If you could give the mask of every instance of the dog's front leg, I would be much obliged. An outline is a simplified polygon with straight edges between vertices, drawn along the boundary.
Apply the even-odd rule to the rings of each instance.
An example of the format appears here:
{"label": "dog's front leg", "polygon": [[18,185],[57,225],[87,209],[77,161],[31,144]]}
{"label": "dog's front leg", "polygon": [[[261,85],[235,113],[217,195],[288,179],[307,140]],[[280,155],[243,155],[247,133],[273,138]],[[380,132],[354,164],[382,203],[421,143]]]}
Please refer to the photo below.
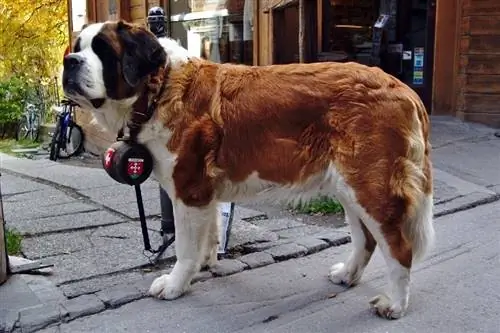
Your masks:
{"label": "dog's front leg", "polygon": [[215,221],[217,217],[217,207],[216,202],[212,202],[203,207],[190,207],[185,205],[178,200],[174,204],[175,230],[175,247],[177,260],[171,273],[163,275],[154,280],[149,290],[149,294],[158,298],[171,300],[179,297],[187,291],[195,274],[199,272],[202,265],[206,259],[206,251],[208,244],[210,227]]}

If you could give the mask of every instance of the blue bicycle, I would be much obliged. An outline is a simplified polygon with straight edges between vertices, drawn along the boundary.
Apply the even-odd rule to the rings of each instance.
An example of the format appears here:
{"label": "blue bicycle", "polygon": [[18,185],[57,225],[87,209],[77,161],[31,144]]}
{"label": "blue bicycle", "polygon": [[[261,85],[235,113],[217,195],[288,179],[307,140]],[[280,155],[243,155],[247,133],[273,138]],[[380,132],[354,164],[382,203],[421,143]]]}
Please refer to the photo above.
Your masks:
{"label": "blue bicycle", "polygon": [[57,121],[54,133],[53,134],[50,146],[50,152],[49,159],[55,161],[58,159],[66,159],[79,154],[83,149],[84,135],[81,127],[74,122],[74,107],[78,105],[73,102],[68,100],[61,100],[62,107],[54,107],[54,109],[57,113]]}

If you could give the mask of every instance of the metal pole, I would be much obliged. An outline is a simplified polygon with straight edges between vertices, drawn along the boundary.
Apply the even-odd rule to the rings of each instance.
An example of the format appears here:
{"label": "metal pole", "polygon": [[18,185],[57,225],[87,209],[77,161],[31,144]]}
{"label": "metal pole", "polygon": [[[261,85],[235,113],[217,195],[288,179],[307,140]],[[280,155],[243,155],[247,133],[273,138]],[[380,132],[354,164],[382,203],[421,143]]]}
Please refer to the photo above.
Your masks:
{"label": "metal pole", "polygon": [[[0,187],[0,285],[4,283],[8,279],[8,275],[10,274],[9,270],[9,266],[7,250],[6,239],[5,224],[3,212],[3,207],[1,189]],[[0,178],[1,180],[1,173]]]}

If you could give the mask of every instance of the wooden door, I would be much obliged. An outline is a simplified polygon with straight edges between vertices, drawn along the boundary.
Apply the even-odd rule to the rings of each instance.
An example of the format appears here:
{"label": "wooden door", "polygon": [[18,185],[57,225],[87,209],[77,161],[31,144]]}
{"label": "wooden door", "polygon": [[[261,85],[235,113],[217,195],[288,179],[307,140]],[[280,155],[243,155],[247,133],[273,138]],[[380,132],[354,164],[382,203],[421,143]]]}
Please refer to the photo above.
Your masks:
{"label": "wooden door", "polygon": [[298,53],[299,47],[298,43],[299,21],[298,3],[294,3],[284,7],[273,10],[273,39],[274,43],[273,48],[273,63],[278,64],[285,64],[298,62],[299,58]]}

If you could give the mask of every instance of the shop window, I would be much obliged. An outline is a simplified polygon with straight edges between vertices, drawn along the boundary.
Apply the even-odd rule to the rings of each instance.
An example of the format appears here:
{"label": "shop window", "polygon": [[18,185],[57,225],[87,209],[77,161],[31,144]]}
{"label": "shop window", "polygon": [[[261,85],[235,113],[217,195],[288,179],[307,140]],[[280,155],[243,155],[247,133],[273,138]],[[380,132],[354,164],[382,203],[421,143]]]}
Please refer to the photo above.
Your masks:
{"label": "shop window", "polygon": [[171,37],[179,41],[183,47],[187,48],[190,54],[221,63],[229,62],[234,63],[253,64],[253,4],[255,0],[190,0],[186,1],[170,1],[171,23]]}
{"label": "shop window", "polygon": [[324,52],[319,56],[328,58],[324,60],[345,61],[356,61],[364,63],[369,62],[372,45],[372,37],[373,25],[377,19],[379,12],[379,1],[375,0],[361,0],[357,1],[347,0],[330,0],[324,2],[323,10],[324,20],[323,35],[324,37],[322,49]]}
{"label": "shop window", "polygon": [[108,8],[109,20],[116,20],[120,17],[118,17],[117,2],[116,0],[108,0]]}
{"label": "shop window", "polygon": [[73,0],[75,1],[71,1],[71,10],[72,18],[71,16],[72,24],[72,31],[74,32],[80,32],[83,26],[86,22],[87,14],[87,5],[86,7],[87,2],[85,1],[81,1]]}

